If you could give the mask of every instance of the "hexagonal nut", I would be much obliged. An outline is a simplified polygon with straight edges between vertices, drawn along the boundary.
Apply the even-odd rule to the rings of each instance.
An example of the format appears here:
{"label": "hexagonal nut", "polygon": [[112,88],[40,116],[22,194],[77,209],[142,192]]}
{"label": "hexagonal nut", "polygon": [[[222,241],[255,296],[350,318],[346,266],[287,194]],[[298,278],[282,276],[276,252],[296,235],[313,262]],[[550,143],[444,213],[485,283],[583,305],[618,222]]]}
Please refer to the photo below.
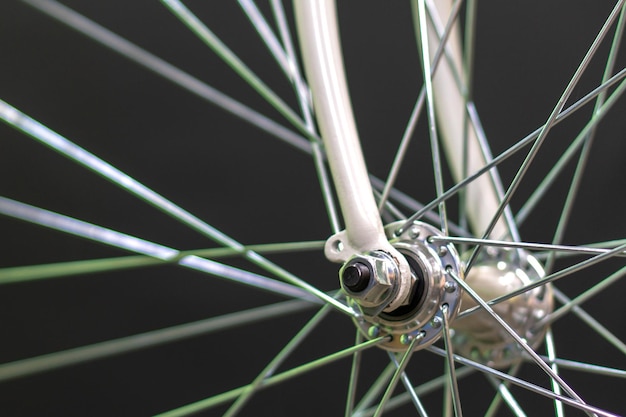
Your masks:
{"label": "hexagonal nut", "polygon": [[[389,254],[381,251],[373,251],[366,254],[355,255],[348,260],[341,268],[339,272],[341,285],[344,290],[351,298],[356,299],[361,306],[366,307],[378,307],[391,301],[397,291],[396,285],[400,273],[395,261]],[[356,270],[362,270],[362,265],[367,267],[367,273],[369,281],[366,286],[356,283],[355,273],[365,280],[365,274]],[[358,287],[358,291],[353,289]]]}

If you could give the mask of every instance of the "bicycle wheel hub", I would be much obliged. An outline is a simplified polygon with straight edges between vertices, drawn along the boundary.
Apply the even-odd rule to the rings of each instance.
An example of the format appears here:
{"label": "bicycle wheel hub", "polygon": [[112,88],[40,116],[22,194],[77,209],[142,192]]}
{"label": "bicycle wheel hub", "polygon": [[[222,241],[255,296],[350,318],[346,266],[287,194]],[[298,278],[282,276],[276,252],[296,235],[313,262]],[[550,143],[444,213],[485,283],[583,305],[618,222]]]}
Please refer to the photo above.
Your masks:
{"label": "bicycle wheel hub", "polygon": [[[340,272],[342,286],[348,297],[348,301],[353,308],[363,314],[354,320],[357,326],[367,338],[383,335],[393,336],[390,341],[381,346],[391,351],[404,351],[415,338],[420,338],[416,342],[416,349],[424,348],[438,340],[443,330],[443,316],[445,310],[450,322],[459,311],[462,292],[451,275],[462,278],[462,272],[460,259],[453,245],[428,242],[428,237],[442,233],[434,227],[421,222],[416,222],[397,236],[394,232],[402,226],[404,222],[396,222],[386,226],[385,231],[392,245],[407,259],[411,270],[410,291],[403,291],[397,288],[398,272],[392,268],[394,264],[387,253],[377,252],[354,256],[345,263]],[[407,294],[399,301],[398,294]]]}
{"label": "bicycle wheel hub", "polygon": [[[503,327],[487,312],[481,309],[470,315],[457,319],[452,325],[452,339],[454,352],[492,367],[503,368],[520,360],[524,351]],[[522,251],[501,250],[493,252],[477,263],[466,276],[466,283],[484,299],[488,301],[512,292],[543,277],[544,271],[540,264],[534,257]],[[538,326],[538,322],[553,310],[553,297],[550,285],[543,285],[496,304],[491,307],[504,321],[534,349],[540,344],[547,330],[547,326]],[[476,302],[465,293],[461,302],[463,310],[474,307]]]}

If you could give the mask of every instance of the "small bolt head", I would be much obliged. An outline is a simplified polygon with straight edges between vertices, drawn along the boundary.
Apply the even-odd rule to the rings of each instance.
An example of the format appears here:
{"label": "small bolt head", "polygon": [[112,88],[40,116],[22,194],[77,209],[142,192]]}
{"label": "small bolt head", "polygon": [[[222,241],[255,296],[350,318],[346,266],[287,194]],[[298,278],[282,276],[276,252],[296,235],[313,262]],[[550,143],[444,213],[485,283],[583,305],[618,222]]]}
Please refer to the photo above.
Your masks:
{"label": "small bolt head", "polygon": [[410,344],[414,337],[410,334],[402,334],[400,338],[400,342],[404,345],[406,345]]}
{"label": "small bolt head", "polygon": [[368,330],[368,336],[371,338],[379,337],[378,336],[380,333],[380,328],[377,326],[370,326]]}
{"label": "small bolt head", "polygon": [[416,239],[418,238],[420,234],[420,230],[418,227],[414,226],[412,226],[409,230],[409,237],[412,239]]}
{"label": "small bolt head", "polygon": [[354,263],[347,265],[342,272],[342,281],[344,286],[352,292],[359,292],[364,290],[369,285],[371,273],[367,265],[360,262],[354,262]]}
{"label": "small bolt head", "polygon": [[442,324],[442,320],[440,317],[436,316],[431,320],[431,324],[433,328],[440,328]]}
{"label": "small bolt head", "polygon": [[456,283],[451,281],[447,281],[444,285],[444,290],[449,293],[455,292],[457,288],[457,284]]}
{"label": "small bolt head", "polygon": [[447,255],[448,251],[448,248],[445,246],[440,246],[439,249],[439,256],[443,257],[443,256]]}

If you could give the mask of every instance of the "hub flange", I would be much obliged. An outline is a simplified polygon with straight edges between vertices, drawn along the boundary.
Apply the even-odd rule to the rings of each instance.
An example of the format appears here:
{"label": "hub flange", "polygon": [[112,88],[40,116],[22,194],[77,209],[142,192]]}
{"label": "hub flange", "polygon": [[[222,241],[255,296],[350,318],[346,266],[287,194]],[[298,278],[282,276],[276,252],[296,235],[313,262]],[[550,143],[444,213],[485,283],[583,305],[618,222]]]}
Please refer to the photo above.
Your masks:
{"label": "hub flange", "polygon": [[[406,350],[413,339],[418,338],[416,349],[427,347],[440,338],[443,328],[442,306],[447,305],[448,320],[452,320],[458,314],[462,292],[448,272],[452,271],[456,276],[462,276],[461,261],[453,245],[429,242],[428,238],[434,235],[441,236],[442,232],[430,225],[417,221],[398,235],[394,233],[405,223],[401,221],[387,225],[384,230],[390,242],[407,260],[411,269],[410,289],[407,296],[399,306],[389,309],[387,304],[373,305],[370,297],[363,303],[359,298],[360,293],[354,289],[365,288],[364,279],[373,271],[364,269],[358,257],[349,260],[341,270],[342,286],[346,292],[351,306],[362,313],[354,322],[367,338],[390,334],[392,339],[381,346],[385,349],[398,352]],[[393,288],[387,298],[393,299]],[[370,263],[369,259],[365,259],[365,263]]]}

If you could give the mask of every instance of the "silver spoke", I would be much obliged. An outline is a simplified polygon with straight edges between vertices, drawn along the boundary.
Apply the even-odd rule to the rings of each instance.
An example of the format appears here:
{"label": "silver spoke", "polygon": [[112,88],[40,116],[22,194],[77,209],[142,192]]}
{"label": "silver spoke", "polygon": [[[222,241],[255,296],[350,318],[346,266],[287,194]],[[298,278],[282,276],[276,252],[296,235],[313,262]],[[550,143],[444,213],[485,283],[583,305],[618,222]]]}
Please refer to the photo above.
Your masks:
{"label": "silver spoke", "polygon": [[[601,254],[606,254],[614,249],[604,248],[596,248],[581,246],[573,246],[553,244],[536,243],[526,242],[516,242],[484,239],[459,237],[439,236],[431,236],[428,241],[435,242],[445,242],[470,244],[480,246],[487,246],[511,248],[520,248],[534,250],[548,250],[552,252],[573,252],[579,254],[590,254],[594,255]],[[614,255],[621,257],[626,256],[626,250],[616,254]]]}
{"label": "silver spoke", "polygon": [[2,197],[0,197],[0,214],[43,226],[94,241],[166,261],[177,259],[176,264],[216,276],[292,298],[301,298],[314,302],[315,298],[311,294],[300,288],[266,277],[193,255],[179,258],[180,251],[171,248],[76,219]]}
{"label": "silver spoke", "polygon": [[303,301],[288,301],[281,303],[260,307],[194,322],[97,343],[90,345],[7,363],[0,365],[0,381],[5,381],[17,378],[29,376],[87,362],[119,355],[178,341],[240,326],[247,326],[253,323],[299,312],[311,308],[313,304]]}
{"label": "silver spoke", "polygon": [[[594,141],[597,126],[595,123],[592,129],[585,135],[585,139],[574,171],[563,207],[553,236],[552,243],[561,243],[567,226],[569,221],[574,204],[587,164],[592,145]],[[626,14],[626,6],[623,6],[615,31],[611,48],[603,76],[602,82],[605,82],[612,74],[616,56],[622,37],[624,26],[624,17]],[[606,95],[602,94],[596,100],[593,113],[594,115],[598,112],[604,101]],[[545,263],[544,268],[547,272],[551,271],[555,261],[554,254],[549,257]]]}
{"label": "silver spoke", "polygon": [[[552,391],[529,382],[513,376],[506,373],[455,354],[454,357],[455,361],[479,371],[496,377],[499,379],[506,381],[535,393],[539,394],[551,399],[556,399],[570,406],[586,412],[608,417],[620,417],[617,415],[590,405],[581,403],[569,397],[561,396],[557,395]],[[434,346],[430,346],[428,350],[440,356],[445,357],[446,351]]]}
{"label": "silver spoke", "polygon": [[[540,127],[494,158],[483,167],[467,177],[449,189],[440,197],[435,199],[421,208],[408,218],[404,226],[405,228],[414,221],[419,219],[435,207],[443,200],[447,200],[455,195],[469,184],[503,162],[535,141],[545,125]],[[555,120],[555,124],[561,122],[591,101],[601,93],[626,77],[626,70],[625,68],[605,83],[596,88],[577,101],[559,114]],[[596,123],[598,123],[626,90],[626,82],[622,82],[618,88],[612,93],[610,97],[601,108],[600,112],[597,116]]]}
{"label": "silver spoke", "polygon": [[459,285],[463,288],[470,297],[488,313],[491,317],[495,319],[498,323],[506,332],[534,361],[543,371],[574,399],[579,403],[584,405],[585,403],[578,395],[560,376],[553,372],[551,367],[529,346],[526,341],[521,338],[483,299],[461,279],[450,270],[449,274],[455,281]]}
{"label": "silver spoke", "polygon": [[[178,256],[166,260],[142,255],[100,259],[94,259],[14,267],[0,268],[0,285],[34,280],[54,278],[102,272],[117,271],[134,268],[148,267],[165,263],[176,263],[183,257],[192,255],[213,260],[228,257],[241,257],[242,251],[229,248],[212,248],[183,251],[179,251]],[[323,249],[325,241],[313,241],[309,242],[296,242],[269,244],[245,245],[242,252],[253,251],[264,254],[282,254],[286,253],[310,251]]]}
{"label": "silver spoke", "polygon": [[[526,292],[530,290],[562,278],[618,255],[626,249],[626,244],[619,246],[604,253],[593,257],[577,264],[571,266],[528,284],[521,287],[516,290],[504,295],[491,300],[486,303],[489,305],[493,305],[509,299]],[[461,312],[457,317],[460,318],[472,313],[480,308],[479,306],[475,306]]]}
{"label": "silver spoke", "polygon": [[[510,201],[527,172],[529,167],[543,144],[549,132],[554,125],[557,118],[574,88],[577,84],[588,65],[618,14],[625,0],[620,0],[616,4],[606,21],[591,45],[548,118],[545,124],[524,160],[508,188],[491,222],[482,235],[483,238],[488,238],[496,225],[505,208],[507,207]],[[471,268],[473,263],[476,259],[481,250],[480,246],[474,249],[467,262],[466,267],[466,274]]]}
{"label": "silver spoke", "polygon": [[[241,251],[244,246],[200,219],[116,168],[82,148],[0,100],[0,118],[19,130],[76,162],[100,175],[139,198],[153,205],[182,223],[223,245]],[[250,251],[244,253],[244,257],[248,260],[269,272],[331,304],[344,313],[354,315],[354,311],[336,300],[254,252]],[[193,268],[206,267],[206,260],[190,257],[184,263]]]}
{"label": "silver spoke", "polygon": [[[383,208],[395,183],[398,173],[403,161],[418,120],[421,113],[426,96],[426,84],[421,89],[404,132],[385,183],[379,203],[379,211]],[[430,78],[432,79],[441,61],[446,42],[452,31],[453,24],[457,19],[463,0],[455,0],[453,8],[442,36],[439,44],[432,60],[430,71]]]}
{"label": "silver spoke", "polygon": [[545,356],[546,361],[552,362],[560,366],[561,368],[579,371],[585,373],[591,373],[605,376],[621,378],[626,378],[626,370],[612,368],[586,363],[559,358],[551,360]]}

